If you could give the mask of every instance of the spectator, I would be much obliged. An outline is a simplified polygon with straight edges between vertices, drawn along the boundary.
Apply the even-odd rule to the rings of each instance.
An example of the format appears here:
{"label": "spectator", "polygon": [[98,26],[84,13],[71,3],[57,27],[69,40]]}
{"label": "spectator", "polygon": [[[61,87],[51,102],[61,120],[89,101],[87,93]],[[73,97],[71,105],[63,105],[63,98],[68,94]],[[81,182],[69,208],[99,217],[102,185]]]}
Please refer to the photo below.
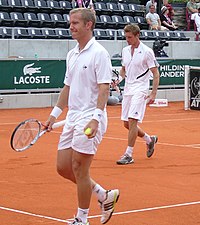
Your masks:
{"label": "spectator", "polygon": [[186,14],[187,26],[187,30],[190,30],[191,29],[191,25],[194,26],[194,30],[195,29],[195,25],[194,20],[191,20],[191,16],[193,13],[197,13],[198,11],[198,6],[196,2],[194,1],[196,0],[189,0],[186,6]]}
{"label": "spectator", "polygon": [[81,7],[85,8],[89,8],[93,10],[94,10],[94,5],[92,0],[76,0],[78,8],[79,7],[80,8]]}
{"label": "spectator", "polygon": [[157,2],[154,0],[149,0],[146,4],[146,14],[149,13],[149,9],[152,4],[155,6],[155,12],[157,8]]}
{"label": "spectator", "polygon": [[149,26],[149,29],[152,30],[167,30],[167,28],[162,26],[161,25],[161,21],[159,16],[156,12],[155,14],[155,6],[153,3],[152,6],[151,4],[149,8],[149,12],[146,16],[146,20]]}
{"label": "spectator", "polygon": [[197,28],[197,32],[200,33],[200,5],[198,8],[198,12],[197,13],[193,13],[191,16],[191,20],[194,20],[195,23]]}
{"label": "spectator", "polygon": [[189,1],[186,6],[189,14],[191,15],[191,14],[199,12],[198,11],[198,6],[196,2],[194,1],[196,0],[189,0]]}
{"label": "spectator", "polygon": [[168,8],[165,6],[164,5],[161,9],[161,16],[160,14],[161,25],[165,27],[169,30],[172,30],[173,31],[178,29],[169,17],[169,15],[168,17],[169,12]]}
{"label": "spectator", "polygon": [[168,9],[168,16],[172,21],[174,14],[174,10],[172,6],[168,1],[169,0],[163,0],[163,6],[166,6]]}

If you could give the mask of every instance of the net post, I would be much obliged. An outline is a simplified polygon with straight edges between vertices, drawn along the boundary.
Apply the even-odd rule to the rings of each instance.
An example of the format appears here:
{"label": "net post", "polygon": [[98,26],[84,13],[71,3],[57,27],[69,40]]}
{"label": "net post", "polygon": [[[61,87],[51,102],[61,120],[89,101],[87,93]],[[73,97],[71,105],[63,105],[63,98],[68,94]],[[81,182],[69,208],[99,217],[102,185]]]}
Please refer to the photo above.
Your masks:
{"label": "net post", "polygon": [[189,110],[189,75],[190,69],[189,65],[185,65],[185,69],[184,84],[184,108],[185,110]]}

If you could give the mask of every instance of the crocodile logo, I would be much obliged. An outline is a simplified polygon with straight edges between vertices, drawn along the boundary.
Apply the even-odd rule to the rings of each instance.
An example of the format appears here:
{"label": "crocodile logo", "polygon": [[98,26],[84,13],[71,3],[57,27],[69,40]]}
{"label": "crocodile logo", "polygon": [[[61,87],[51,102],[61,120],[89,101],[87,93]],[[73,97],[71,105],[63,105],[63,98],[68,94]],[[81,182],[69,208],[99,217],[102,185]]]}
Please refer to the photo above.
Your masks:
{"label": "crocodile logo", "polygon": [[31,76],[36,73],[41,73],[40,68],[41,70],[41,67],[37,67],[33,68],[32,65],[33,67],[34,63],[30,64],[26,64],[28,65],[24,66],[23,71],[24,75],[30,75]]}

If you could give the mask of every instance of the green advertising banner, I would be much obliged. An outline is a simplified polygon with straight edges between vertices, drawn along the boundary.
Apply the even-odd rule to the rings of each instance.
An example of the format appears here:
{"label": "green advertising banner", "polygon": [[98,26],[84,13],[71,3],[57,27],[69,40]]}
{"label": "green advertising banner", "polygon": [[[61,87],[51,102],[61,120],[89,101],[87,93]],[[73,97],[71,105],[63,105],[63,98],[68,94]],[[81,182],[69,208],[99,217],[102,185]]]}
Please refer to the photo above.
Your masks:
{"label": "green advertising banner", "polygon": [[[65,64],[65,60],[0,60],[0,73],[1,79],[0,86],[0,90],[9,90],[32,89],[41,89],[62,88],[65,72],[66,65]],[[177,85],[184,85],[185,65],[196,66],[200,66],[200,60],[165,60],[159,59],[158,61],[160,65],[159,69],[160,73],[160,85],[173,87]],[[119,71],[121,64],[121,60],[112,60],[112,64],[114,69]]]}
{"label": "green advertising banner", "polygon": [[[177,85],[180,86],[180,85],[184,85],[185,65],[194,66],[199,66],[200,68],[200,61],[199,59],[189,60],[166,60],[159,59],[158,62],[160,66],[159,68],[160,76],[160,85],[170,86],[174,86],[173,87]],[[114,60],[113,59],[112,64],[117,71],[117,67],[121,65],[121,62],[118,60]]]}
{"label": "green advertising banner", "polygon": [[15,61],[0,61],[0,75],[1,77],[0,90],[19,89],[38,89],[55,88],[59,88],[63,87],[63,82],[65,71],[65,60],[43,60],[39,61],[35,60],[17,60]]}

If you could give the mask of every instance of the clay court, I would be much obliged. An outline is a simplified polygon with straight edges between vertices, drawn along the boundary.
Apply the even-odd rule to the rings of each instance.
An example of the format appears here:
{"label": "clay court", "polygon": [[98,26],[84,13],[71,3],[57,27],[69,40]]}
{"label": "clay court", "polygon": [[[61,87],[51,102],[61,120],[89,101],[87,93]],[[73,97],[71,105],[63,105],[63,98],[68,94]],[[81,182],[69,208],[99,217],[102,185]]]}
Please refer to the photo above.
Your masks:
{"label": "clay court", "polygon": [[[149,134],[157,134],[159,138],[154,155],[149,160],[146,156],[146,147],[144,141],[138,138],[136,144],[134,157],[135,163],[130,165],[122,166],[117,165],[116,161],[122,155],[127,144],[127,131],[120,120],[121,105],[108,107],[109,124],[107,132],[91,167],[91,174],[94,179],[107,189],[120,188],[120,197],[113,216],[107,225],[200,225],[200,112],[193,110],[184,111],[183,101],[176,103],[169,103],[169,107],[148,107],[142,126]],[[72,219],[77,207],[75,186],[62,178],[56,172],[56,147],[61,130],[60,128],[44,135],[31,149],[20,153],[12,151],[9,144],[12,131],[18,123],[28,118],[36,118],[43,122],[46,120],[51,110],[50,108],[35,109],[0,110],[0,144],[1,148],[0,177],[0,225],[58,225],[67,224],[66,220]],[[100,210],[94,195],[91,202],[90,217],[90,225],[100,225]],[[64,115],[60,119],[64,119]]]}

